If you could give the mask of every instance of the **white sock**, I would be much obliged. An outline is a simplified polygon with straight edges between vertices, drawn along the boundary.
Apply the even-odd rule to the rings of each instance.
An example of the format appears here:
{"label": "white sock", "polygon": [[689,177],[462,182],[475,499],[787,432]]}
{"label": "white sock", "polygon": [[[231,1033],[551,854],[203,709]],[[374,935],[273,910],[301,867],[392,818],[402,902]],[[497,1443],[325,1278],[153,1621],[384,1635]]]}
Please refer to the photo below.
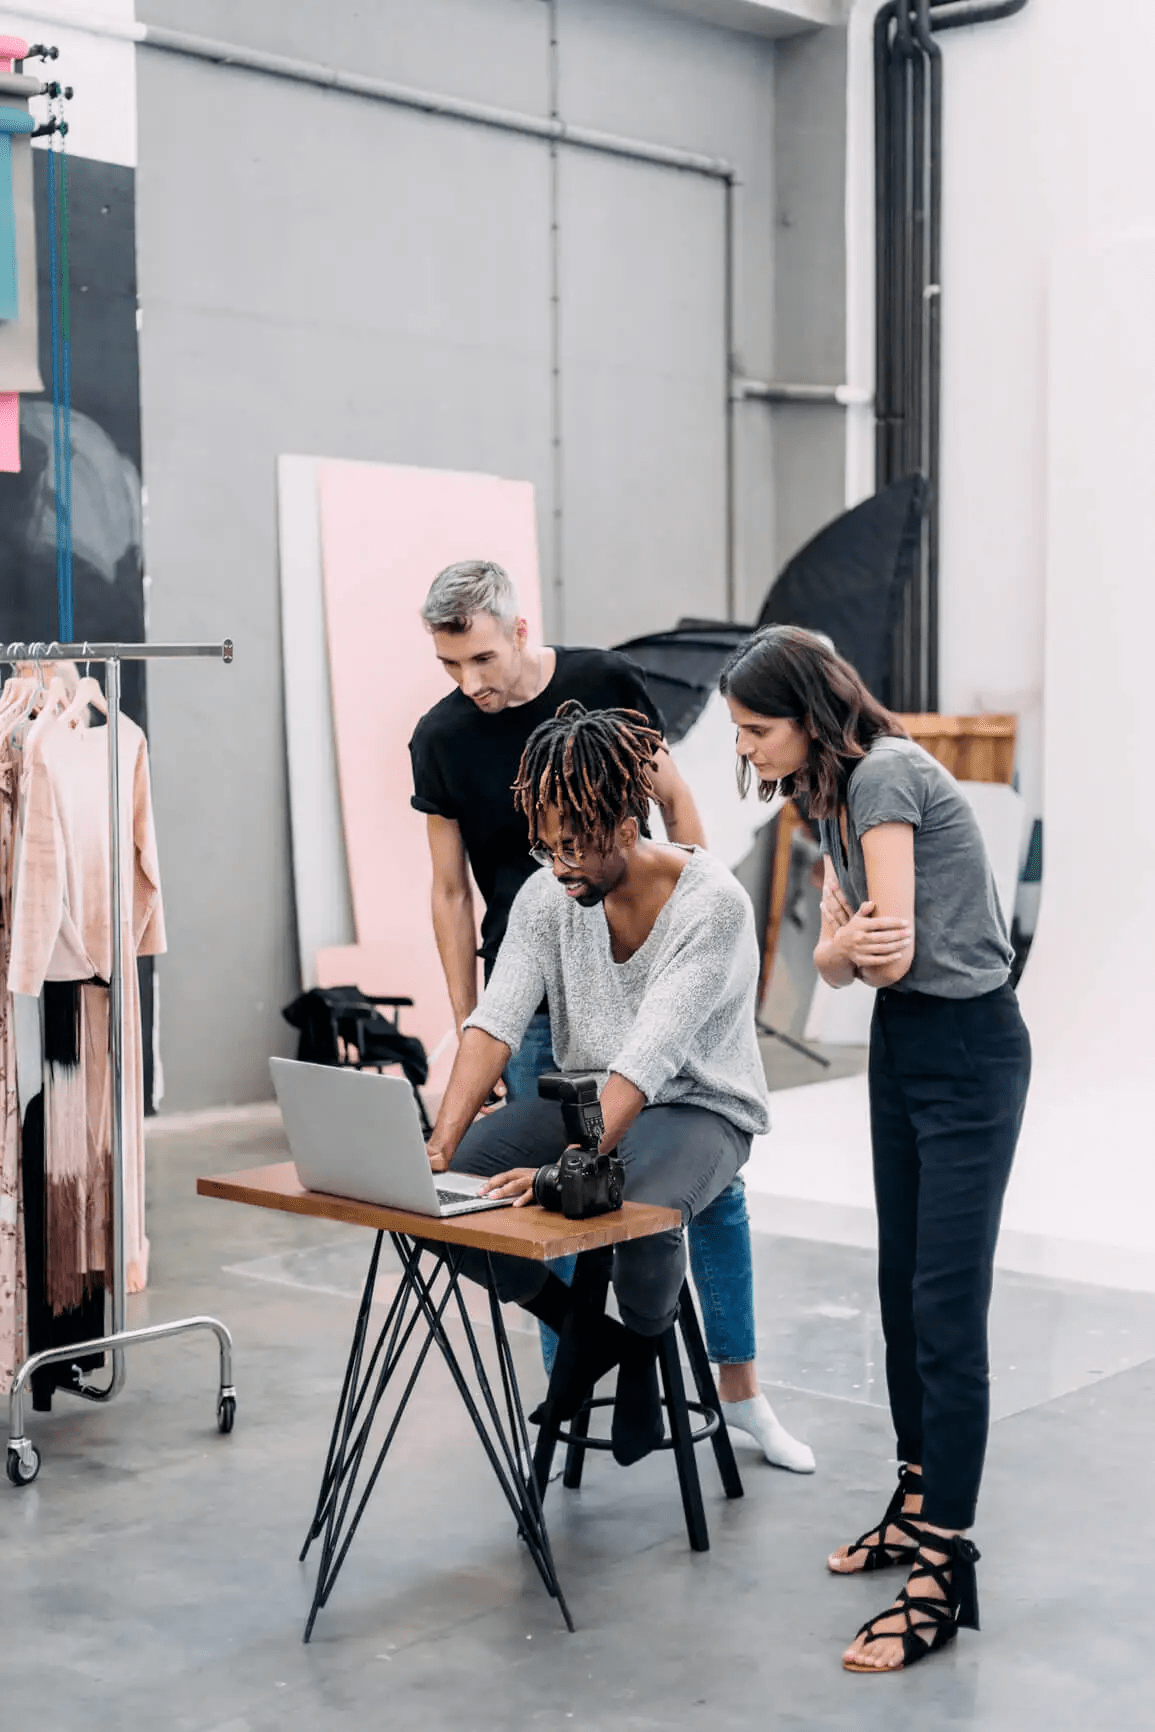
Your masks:
{"label": "white sock", "polygon": [[791,1436],[780,1423],[764,1394],[738,1401],[721,1401],[721,1408],[727,1427],[744,1432],[757,1441],[769,1463],[797,1473],[813,1473],[816,1466],[815,1457],[807,1444]]}

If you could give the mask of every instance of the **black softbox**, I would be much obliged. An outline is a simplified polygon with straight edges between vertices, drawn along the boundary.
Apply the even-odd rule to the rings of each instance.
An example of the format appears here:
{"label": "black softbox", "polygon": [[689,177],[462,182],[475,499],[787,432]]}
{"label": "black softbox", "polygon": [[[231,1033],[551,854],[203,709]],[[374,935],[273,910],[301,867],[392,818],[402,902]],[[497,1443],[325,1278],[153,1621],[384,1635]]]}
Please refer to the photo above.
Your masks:
{"label": "black softbox", "polygon": [[839,653],[853,665],[872,694],[888,703],[893,642],[906,588],[911,578],[930,492],[924,478],[914,474],[893,483],[830,523],[790,560],[771,589],[757,621],[759,627],[775,624],[802,626],[829,635]]}
{"label": "black softbox", "polygon": [[[881,701],[889,701],[889,674],[895,633],[906,588],[910,581],[930,492],[924,478],[914,474],[893,483],[827,525],[793,557],[772,586],[756,625],[795,624],[826,634]],[[749,625],[683,618],[674,629],[646,635],[615,646],[643,668],[651,694],[664,716],[668,741],[675,743],[683,738],[703,711],[729,653],[757,628]]]}

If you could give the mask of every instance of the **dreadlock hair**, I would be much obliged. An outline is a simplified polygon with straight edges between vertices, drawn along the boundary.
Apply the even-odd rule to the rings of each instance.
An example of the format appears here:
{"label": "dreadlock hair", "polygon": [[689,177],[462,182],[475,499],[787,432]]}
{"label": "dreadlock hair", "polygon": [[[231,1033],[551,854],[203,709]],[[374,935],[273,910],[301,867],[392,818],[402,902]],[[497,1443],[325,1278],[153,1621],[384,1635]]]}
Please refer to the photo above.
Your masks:
{"label": "dreadlock hair", "polygon": [[653,793],[652,766],[662,738],[643,713],[627,709],[587,710],[578,700],[568,700],[534,730],[526,745],[513,788],[516,805],[527,819],[531,844],[539,840],[541,814],[546,807],[555,807],[575,833],[593,846],[609,850],[617,828],[630,816],[638,821],[640,833],[649,836],[648,813]]}
{"label": "dreadlock hair", "polygon": [[[872,696],[851,664],[837,654],[830,640],[802,627],[774,625],[755,633],[733,652],[722,670],[719,690],[762,717],[791,719],[805,727],[810,739],[807,763],[780,783],[759,781],[758,796],[767,801],[779,790],[786,798],[804,797],[811,818],[834,818],[845,801],[850,774],[879,737],[908,737],[900,719]],[[739,759],[737,769],[739,790],[744,796],[752,775],[747,760]]]}

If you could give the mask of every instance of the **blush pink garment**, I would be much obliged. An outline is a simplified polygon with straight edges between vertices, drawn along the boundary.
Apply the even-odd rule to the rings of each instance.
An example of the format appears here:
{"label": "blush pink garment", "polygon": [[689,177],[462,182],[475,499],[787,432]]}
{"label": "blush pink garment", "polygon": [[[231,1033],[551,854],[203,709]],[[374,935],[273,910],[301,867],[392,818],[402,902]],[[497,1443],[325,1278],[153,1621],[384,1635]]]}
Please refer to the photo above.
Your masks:
{"label": "blush pink garment", "polygon": [[[10,914],[19,760],[7,747],[7,734],[0,737],[0,1395],[8,1390],[15,1370],[26,1356],[26,1305],[20,1177],[19,1118],[16,1085],[16,1056],[11,1000],[8,988],[8,959],[11,933]],[[6,712],[0,707],[0,725]]]}
{"label": "blush pink garment", "polygon": [[[21,823],[16,853],[9,991],[38,995],[46,980],[107,981],[111,964],[110,877],[108,830],[107,728],[87,728],[45,715],[27,733],[21,788]],[[49,1184],[49,1296],[55,1308],[78,1302],[75,1279],[108,1267],[107,1191],[111,1141],[107,992],[88,986],[81,995],[81,1087],[59,1077],[46,1096],[46,1173]],[[144,1217],[143,1052],[136,956],[163,952],[165,940],[146,741],[137,725],[122,715],[119,736],[121,795],[122,941],[125,1016],[125,1247],[129,1291],[141,1291],[147,1280],[148,1248]],[[54,1183],[60,1229],[55,1237],[52,1215]]]}

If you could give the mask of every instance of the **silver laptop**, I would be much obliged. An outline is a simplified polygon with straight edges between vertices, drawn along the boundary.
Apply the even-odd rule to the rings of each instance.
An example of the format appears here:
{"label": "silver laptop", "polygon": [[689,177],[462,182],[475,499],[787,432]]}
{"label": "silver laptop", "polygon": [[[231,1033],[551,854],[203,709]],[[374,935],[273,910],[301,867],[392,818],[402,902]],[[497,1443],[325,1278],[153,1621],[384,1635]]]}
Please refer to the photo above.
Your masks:
{"label": "silver laptop", "polygon": [[432,1172],[412,1092],[406,1080],[370,1072],[272,1058],[269,1066],[299,1180],[307,1189],[436,1218],[508,1206],[507,1200],[480,1197],[481,1176]]}

